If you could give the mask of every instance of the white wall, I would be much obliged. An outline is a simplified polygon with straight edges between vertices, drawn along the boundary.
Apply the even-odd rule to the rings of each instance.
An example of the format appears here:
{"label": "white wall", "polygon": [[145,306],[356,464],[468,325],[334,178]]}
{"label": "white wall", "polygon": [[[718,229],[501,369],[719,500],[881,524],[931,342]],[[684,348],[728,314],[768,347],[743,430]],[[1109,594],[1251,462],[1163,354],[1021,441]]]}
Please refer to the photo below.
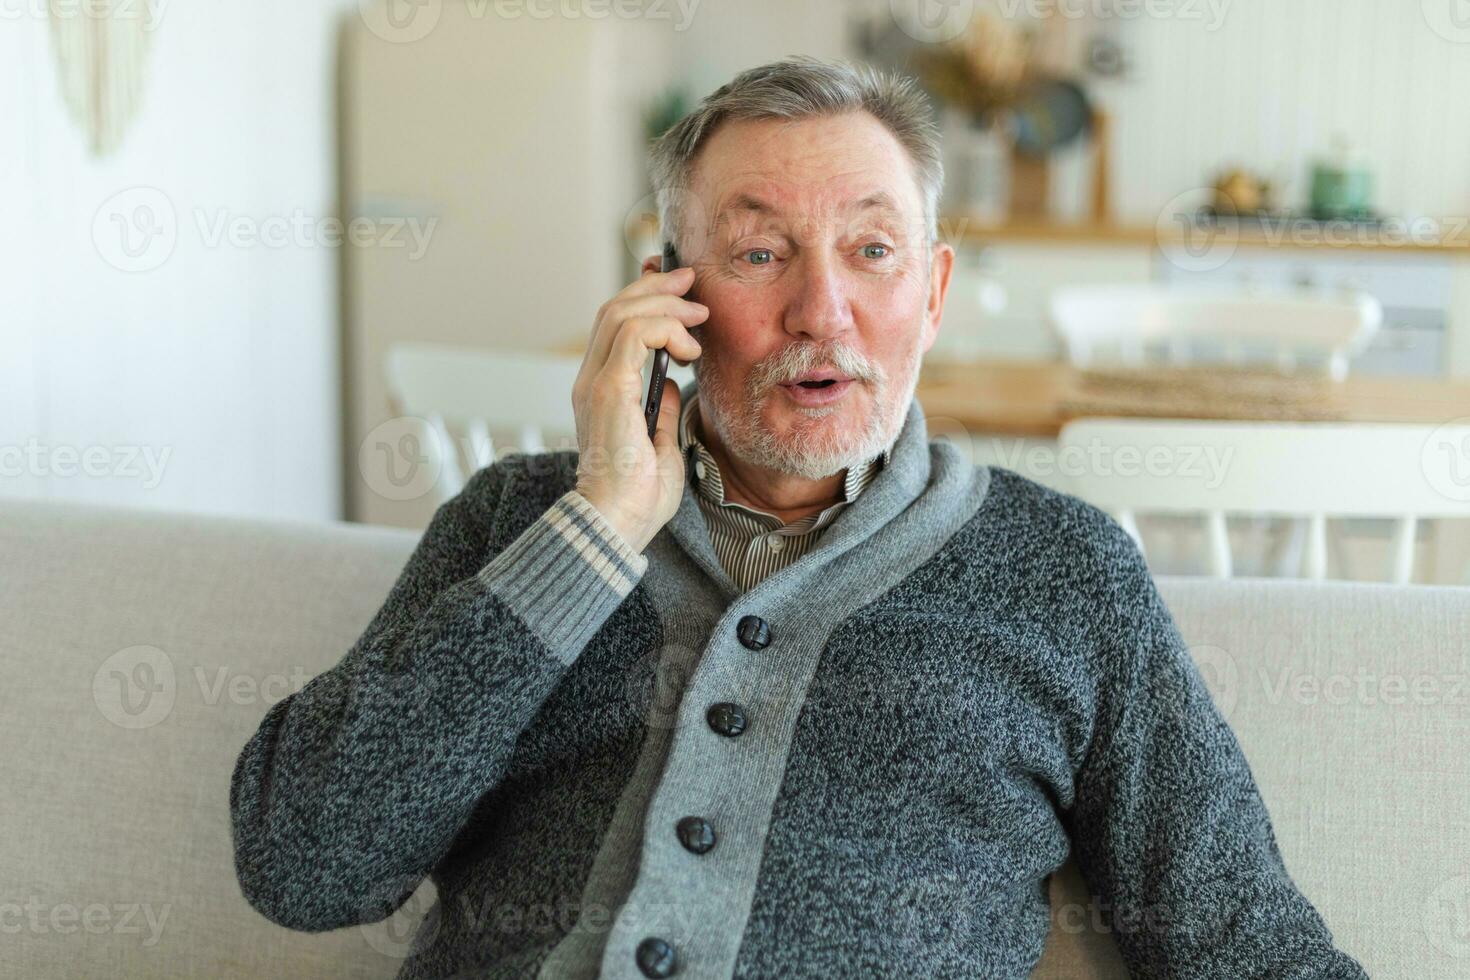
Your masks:
{"label": "white wall", "polygon": [[1310,165],[1339,131],[1361,148],[1377,180],[1376,208],[1388,215],[1447,217],[1470,215],[1470,109],[1463,96],[1470,91],[1470,24],[1456,34],[1445,27],[1456,0],[1231,0],[1216,30],[1209,30],[1209,19],[1145,18],[1120,24],[1137,65],[1136,79],[1098,88],[1115,121],[1114,192],[1117,213],[1125,219],[1151,223],[1175,194],[1207,185],[1223,164],[1238,164],[1273,175],[1284,181],[1282,204],[1302,207],[1310,195]]}
{"label": "white wall", "polygon": [[688,28],[673,39],[676,70],[680,79],[689,85],[694,100],[703,97],[742,70],[795,54],[823,57],[848,57],[851,53],[848,19],[862,7],[849,0],[700,0],[689,20]]}
{"label": "white wall", "polygon": [[[948,8],[950,19],[984,8],[1022,18],[1053,9],[1084,15],[1059,22],[1065,47],[1081,51],[1087,36],[1100,31],[1123,42],[1135,68],[1127,80],[1088,79],[1089,90],[1110,110],[1114,124],[1112,194],[1115,214],[1124,221],[1151,224],[1176,195],[1206,187],[1223,167],[1239,165],[1279,178],[1285,205],[1301,207],[1309,200],[1311,162],[1330,149],[1332,136],[1340,131],[1362,150],[1377,182],[1376,209],[1391,216],[1461,218],[1470,214],[1470,74],[1470,19],[1461,24],[1463,0],[1116,0],[974,0],[943,6],[935,0],[856,0],[853,9],[886,19],[891,8],[919,5],[932,17]],[[688,63],[750,64],[770,53],[770,40],[732,29],[709,41],[710,50],[686,52]],[[830,46],[846,13],[841,6],[822,0],[801,17],[801,29],[783,38],[791,50]],[[1099,18],[1092,14],[1116,8],[1137,13]],[[819,15],[831,18],[825,31],[810,22]],[[697,43],[709,35],[691,32]]]}
{"label": "white wall", "polygon": [[[334,205],[333,73],[336,20],[351,0],[261,0],[246,4],[166,4],[154,34],[142,114],[115,155],[94,160],[61,102],[47,22],[30,11],[45,4],[6,4],[0,35],[0,206],[5,219],[0,251],[5,301],[0,311],[0,492],[148,507],[321,519],[339,514],[336,250],[311,244],[268,245],[242,238],[210,244],[197,223],[241,219],[245,229],[270,230],[267,219],[313,221],[330,216]],[[121,271],[120,232],[106,211],[133,218],[139,204],[151,206],[177,237],[171,255],[160,235],[138,255],[143,271]],[[67,454],[89,451],[93,475],[57,473],[80,465]],[[149,455],[161,466],[161,479],[140,462]]]}

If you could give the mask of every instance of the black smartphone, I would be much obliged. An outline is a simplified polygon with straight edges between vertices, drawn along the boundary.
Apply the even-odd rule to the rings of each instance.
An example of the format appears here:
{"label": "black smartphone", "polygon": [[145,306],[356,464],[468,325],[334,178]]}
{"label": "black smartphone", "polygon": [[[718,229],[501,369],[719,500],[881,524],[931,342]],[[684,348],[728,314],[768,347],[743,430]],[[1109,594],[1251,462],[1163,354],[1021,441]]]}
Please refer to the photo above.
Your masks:
{"label": "black smartphone", "polygon": [[[645,416],[650,442],[654,439],[663,394],[669,359],[667,348],[655,349],[650,377],[650,382],[645,404]],[[673,242],[668,242],[663,246],[661,272],[671,272],[679,267],[679,260]]]}

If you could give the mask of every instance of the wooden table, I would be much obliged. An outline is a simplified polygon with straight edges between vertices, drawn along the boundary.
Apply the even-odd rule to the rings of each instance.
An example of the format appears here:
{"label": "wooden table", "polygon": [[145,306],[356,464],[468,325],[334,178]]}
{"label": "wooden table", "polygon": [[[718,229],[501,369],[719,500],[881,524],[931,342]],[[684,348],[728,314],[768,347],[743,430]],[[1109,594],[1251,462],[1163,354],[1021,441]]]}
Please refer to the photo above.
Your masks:
{"label": "wooden table", "polygon": [[1053,439],[1067,420],[1086,416],[1167,417],[1242,420],[1441,423],[1470,416],[1470,382],[1402,377],[1351,377],[1341,382],[1280,376],[1231,368],[1214,369],[1154,367],[1141,370],[1083,371],[1059,362],[982,360],[963,362],[936,360],[925,361],[916,393],[927,416],[954,419],[972,432]]}

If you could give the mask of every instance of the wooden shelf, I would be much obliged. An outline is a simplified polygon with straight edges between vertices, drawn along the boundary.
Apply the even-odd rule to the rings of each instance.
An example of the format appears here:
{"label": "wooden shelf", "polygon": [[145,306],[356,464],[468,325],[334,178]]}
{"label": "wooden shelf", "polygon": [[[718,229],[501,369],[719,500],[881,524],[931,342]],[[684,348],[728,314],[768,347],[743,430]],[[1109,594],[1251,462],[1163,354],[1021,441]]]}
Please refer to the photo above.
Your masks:
{"label": "wooden shelf", "polygon": [[[1264,228],[1256,225],[1203,227],[1189,233],[1200,245],[1212,242],[1245,248],[1411,252],[1447,253],[1470,256],[1470,220],[1462,227],[1448,227],[1431,236],[1424,228],[1399,223],[1378,227],[1347,222],[1311,222],[1303,220],[1289,227]],[[953,244],[979,245],[1006,242],[1127,246],[1184,245],[1187,233],[1176,224],[1165,222],[1158,226],[1112,223],[1027,221],[991,223],[959,213],[940,217],[940,238]]]}

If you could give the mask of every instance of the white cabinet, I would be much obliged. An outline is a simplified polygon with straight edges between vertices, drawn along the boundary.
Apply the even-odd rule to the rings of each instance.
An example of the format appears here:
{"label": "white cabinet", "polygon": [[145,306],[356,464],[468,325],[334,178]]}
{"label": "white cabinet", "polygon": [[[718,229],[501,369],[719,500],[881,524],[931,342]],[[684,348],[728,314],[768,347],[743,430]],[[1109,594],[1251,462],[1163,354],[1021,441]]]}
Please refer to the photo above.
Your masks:
{"label": "white cabinet", "polygon": [[1059,286],[1076,284],[1148,282],[1153,271],[1148,248],[1107,244],[1074,244],[999,242],[991,245],[960,245],[941,330],[933,351],[943,356],[1030,359],[1052,359],[1061,352],[1047,315],[1050,292]]}
{"label": "white cabinet", "polygon": [[1243,248],[1217,269],[1202,271],[1184,269],[1159,254],[1157,258],[1158,279],[1163,282],[1293,288],[1330,293],[1355,289],[1375,296],[1384,306],[1384,323],[1372,344],[1352,362],[1352,373],[1435,376],[1448,372],[1447,339],[1453,299],[1457,260],[1434,254],[1411,252],[1397,253],[1324,247],[1312,249],[1279,249]]}
{"label": "white cabinet", "polygon": [[1101,232],[1095,241],[1020,241],[1003,239],[960,245],[942,328],[934,350],[940,357],[1050,359],[1061,354],[1048,314],[1049,294],[1059,286],[1159,282],[1270,289],[1290,288],[1329,293],[1357,289],[1373,295],[1384,305],[1385,319],[1378,336],[1352,364],[1353,373],[1434,377],[1449,374],[1470,374],[1470,343],[1454,343],[1457,330],[1470,334],[1470,262],[1444,253],[1320,247],[1316,248],[1241,247],[1221,267],[1203,271],[1181,268],[1145,239],[1132,235],[1113,240]]}

